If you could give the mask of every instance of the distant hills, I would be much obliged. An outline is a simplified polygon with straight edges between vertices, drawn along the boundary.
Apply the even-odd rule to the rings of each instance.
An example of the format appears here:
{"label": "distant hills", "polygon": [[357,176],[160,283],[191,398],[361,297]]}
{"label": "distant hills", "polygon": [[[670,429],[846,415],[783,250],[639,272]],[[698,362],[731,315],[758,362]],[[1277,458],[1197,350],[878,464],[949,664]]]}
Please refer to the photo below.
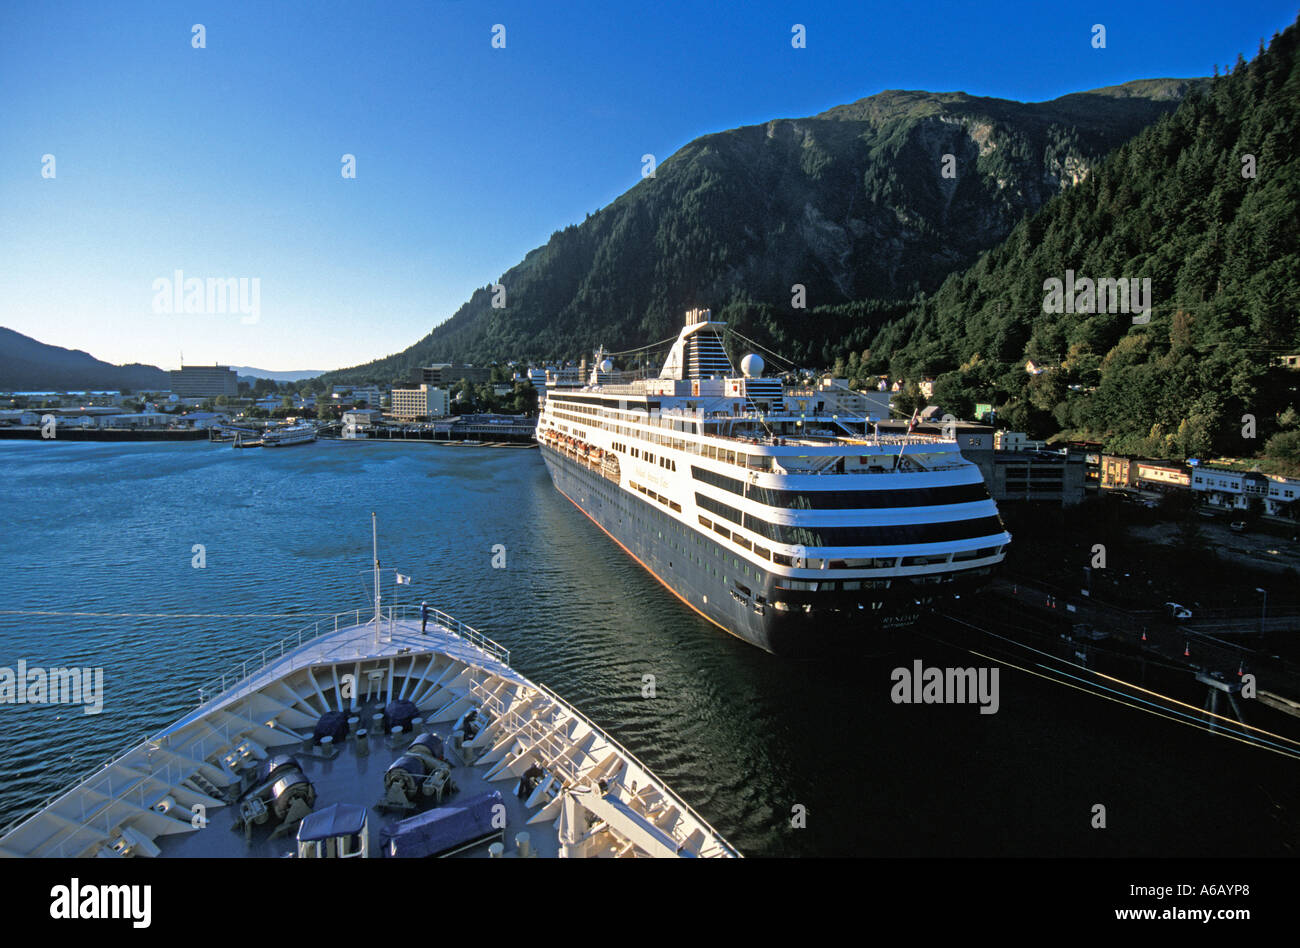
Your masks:
{"label": "distant hills", "polygon": [[[702,136],[659,163],[654,178],[644,179],[608,206],[559,232],[499,278],[507,294],[504,308],[493,308],[491,287],[481,288],[447,321],[405,351],[365,365],[326,374],[326,382],[387,381],[404,376],[416,365],[439,361],[483,362],[495,358],[576,358],[602,343],[617,352],[674,335],[687,308],[705,305],[724,312],[730,304],[767,309],[748,329],[793,358],[829,362],[841,345],[864,343],[882,322],[905,311],[905,301],[939,283],[1007,236],[1018,221],[1087,176],[1105,154],[1171,110],[1201,80],[1153,79],[1032,103],[948,93],[891,90],[808,118],[778,120]],[[806,309],[792,307],[793,285],[805,287]],[[853,303],[851,313],[833,308]]]}
{"label": "distant hills", "polygon": [[313,378],[323,374],[322,370],[274,371],[260,369],[248,366],[231,366],[236,372],[241,381],[254,380],[260,378],[276,381],[295,382]]}
{"label": "distant hills", "polygon": [[84,351],[68,349],[43,343],[10,329],[0,327],[0,391],[92,390],[166,390],[170,388],[170,378],[165,371],[156,366],[140,364],[115,365],[96,359]]}
{"label": "distant hills", "polygon": [[[170,374],[157,366],[141,364],[114,365],[95,358],[82,350],[73,350],[44,343],[10,329],[0,327],[0,391],[53,391],[62,390],[149,391],[170,390]],[[275,372],[247,366],[232,366],[240,380],[252,382],[259,378],[277,381],[295,382],[316,377],[322,374],[320,370],[306,370]]]}

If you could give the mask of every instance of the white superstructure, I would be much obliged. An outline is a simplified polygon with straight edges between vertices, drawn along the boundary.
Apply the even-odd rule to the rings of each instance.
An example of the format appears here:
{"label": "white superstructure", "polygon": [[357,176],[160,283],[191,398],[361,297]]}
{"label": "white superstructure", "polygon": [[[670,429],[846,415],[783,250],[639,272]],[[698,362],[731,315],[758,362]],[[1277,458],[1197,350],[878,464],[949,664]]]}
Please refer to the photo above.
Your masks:
{"label": "white superstructure", "polygon": [[867,419],[817,410],[791,411],[782,379],[763,377],[763,360],[751,354],[737,372],[723,342],[724,323],[712,320],[708,310],[693,310],[657,378],[549,392],[536,432],[557,487],[682,599],[722,627],[775,652],[797,647],[799,633],[780,617],[796,613],[845,626],[862,626],[860,613],[875,613],[880,626],[903,622],[936,596],[968,587],[1002,559],[1009,539],[978,468],[961,457],[956,441],[918,434],[876,435]]}

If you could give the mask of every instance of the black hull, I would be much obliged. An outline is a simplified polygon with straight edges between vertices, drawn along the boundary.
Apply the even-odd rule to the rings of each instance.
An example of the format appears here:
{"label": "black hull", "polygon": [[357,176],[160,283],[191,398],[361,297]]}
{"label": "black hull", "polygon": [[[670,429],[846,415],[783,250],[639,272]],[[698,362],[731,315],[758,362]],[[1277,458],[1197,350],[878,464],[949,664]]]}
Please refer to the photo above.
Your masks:
{"label": "black hull", "polygon": [[895,578],[890,588],[844,592],[799,592],[775,587],[782,578],[746,560],[728,542],[685,525],[657,503],[625,490],[596,470],[544,444],[540,449],[555,487],[685,604],[724,630],[773,654],[796,657],[822,657],[829,653],[877,651],[888,646],[888,633],[913,625],[927,607],[973,592],[988,579],[986,575],[959,575],[944,583],[919,586],[904,578]]}

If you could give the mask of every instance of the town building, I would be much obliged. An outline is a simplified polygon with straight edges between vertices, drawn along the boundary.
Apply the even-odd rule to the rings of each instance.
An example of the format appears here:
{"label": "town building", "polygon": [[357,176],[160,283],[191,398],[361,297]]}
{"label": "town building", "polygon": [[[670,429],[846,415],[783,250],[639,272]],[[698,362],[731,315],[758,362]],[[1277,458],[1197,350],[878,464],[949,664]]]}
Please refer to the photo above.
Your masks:
{"label": "town building", "polygon": [[392,406],[391,411],[392,417],[400,421],[413,421],[448,415],[450,406],[448,392],[444,389],[433,387],[423,383],[416,388],[408,389],[393,388],[391,395]]}
{"label": "town building", "polygon": [[1273,516],[1283,514],[1300,496],[1300,479],[1264,474],[1257,471],[1239,471],[1201,464],[1192,467],[1191,489],[1201,494],[1204,501],[1213,506],[1236,510],[1249,510],[1253,507],[1263,513]]}
{"label": "town building", "polygon": [[184,366],[180,369],[170,371],[171,391],[182,398],[213,398],[221,395],[234,396],[238,395],[238,381],[237,374],[234,370],[224,366]]}
{"label": "town building", "polygon": [[420,368],[419,373],[419,383],[433,387],[450,388],[462,380],[466,380],[474,386],[491,381],[491,368],[486,366],[478,367],[471,365],[456,363],[440,363]]}
{"label": "town building", "polygon": [[994,450],[1004,451],[1047,450],[1047,445],[1045,441],[1030,439],[1024,432],[1014,432],[1006,430],[998,430],[994,436]]}
{"label": "town building", "polygon": [[1085,495],[1086,477],[1084,456],[1080,453],[1067,450],[1053,451],[1029,450],[1002,450],[994,453],[994,461],[991,481],[986,481],[995,500],[1023,500],[1046,501],[1071,506],[1082,502]]}
{"label": "town building", "polygon": [[383,422],[382,412],[377,409],[353,409],[344,412],[342,416],[342,438],[347,439],[364,439],[370,436],[368,429]]}
{"label": "town building", "polygon": [[351,408],[359,404],[369,408],[378,409],[382,407],[383,392],[376,386],[358,386],[343,385],[334,386],[331,393],[333,404]]}
{"label": "town building", "polygon": [[178,416],[165,413],[147,411],[135,413],[121,413],[103,416],[98,427],[105,428],[166,428],[178,422]]}
{"label": "town building", "polygon": [[167,416],[175,423],[198,429],[205,429],[224,424],[230,420],[227,412],[214,412],[196,411],[178,415]]}

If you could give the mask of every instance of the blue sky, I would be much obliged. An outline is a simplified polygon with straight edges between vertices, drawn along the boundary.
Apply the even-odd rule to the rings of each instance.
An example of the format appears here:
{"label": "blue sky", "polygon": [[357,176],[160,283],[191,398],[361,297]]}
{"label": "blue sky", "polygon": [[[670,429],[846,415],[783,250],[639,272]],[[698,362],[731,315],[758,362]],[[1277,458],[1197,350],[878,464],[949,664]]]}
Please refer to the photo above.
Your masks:
{"label": "blue sky", "polygon": [[[675,3],[279,2],[41,3],[7,0],[0,13],[0,325],[113,362],[227,363],[281,370],[344,367],[401,350],[454,313],[474,288],[489,284],[553,232],[604,206],[639,180],[642,154],[664,158],[698,135],[773,118],[804,116],[890,88],[954,91],[1034,101],[1139,78],[1207,75],[1294,21],[1292,2],[1057,3]],[[155,313],[153,282],[178,270],[188,277],[258,278],[261,306],[256,323],[222,313]],[[1092,24],[1107,26],[1107,49],[1091,48]],[[356,155],[356,179],[340,176],[342,155]],[[807,48],[791,48],[791,27],[806,26]],[[192,48],[192,25],[206,28],[206,49]],[[493,25],[505,25],[505,49],[491,48]],[[55,178],[41,177],[45,154],[55,156]]]}

